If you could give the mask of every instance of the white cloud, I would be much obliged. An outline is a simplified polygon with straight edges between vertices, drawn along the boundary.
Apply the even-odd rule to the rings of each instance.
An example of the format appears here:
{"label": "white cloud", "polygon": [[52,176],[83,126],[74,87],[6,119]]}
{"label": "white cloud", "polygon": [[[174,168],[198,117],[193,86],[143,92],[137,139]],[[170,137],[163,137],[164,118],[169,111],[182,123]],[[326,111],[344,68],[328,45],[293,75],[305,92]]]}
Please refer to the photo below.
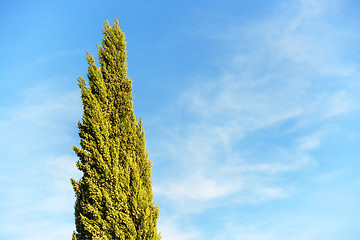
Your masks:
{"label": "white cloud", "polygon": [[49,160],[44,164],[48,165],[45,168],[48,176],[52,176],[47,184],[50,188],[48,190],[48,194],[40,203],[39,209],[49,212],[65,213],[73,213],[75,200],[74,193],[70,180],[71,177],[78,179],[81,177],[81,172],[77,170],[77,167],[75,166],[77,159],[74,155],[65,155],[57,158],[53,160]]}
{"label": "white cloud", "polygon": [[306,151],[314,149],[320,146],[320,141],[319,136],[315,135],[310,136],[302,137],[299,141],[299,149],[303,151]]}
{"label": "white cloud", "polygon": [[181,181],[174,181],[164,185],[159,188],[155,188],[155,193],[161,195],[165,196],[170,199],[173,200],[181,199],[181,201],[207,201],[218,198],[222,197],[235,192],[241,188],[242,183],[238,181],[238,184],[231,183],[231,184],[224,182],[211,179],[205,177],[197,174],[187,176],[189,177]]}
{"label": "white cloud", "polygon": [[12,239],[27,240],[31,240],[54,239],[67,239],[71,238],[72,232],[74,228],[74,224],[62,223],[55,219],[54,220],[50,220],[31,222],[29,221],[24,224],[20,222],[15,223],[11,224],[7,224],[0,227],[0,232],[7,235],[12,237]]}
{"label": "white cloud", "polygon": [[61,93],[56,90],[46,86],[40,86],[23,91],[21,102],[15,104],[10,109],[1,109],[0,130],[4,138],[0,139],[0,146],[8,151],[3,152],[22,154],[30,154],[35,150],[43,149],[50,143],[62,140],[63,141],[70,140],[67,134],[62,134],[63,129],[66,124],[76,122],[80,117],[81,108],[80,99],[77,92]]}
{"label": "white cloud", "polygon": [[[187,215],[226,205],[243,206],[249,204],[260,204],[279,199],[287,198],[296,193],[298,185],[292,181],[290,174],[321,165],[320,160],[314,157],[313,151],[321,149],[328,138],[335,134],[337,127],[331,124],[333,119],[359,110],[356,84],[359,68],[345,57],[353,51],[346,47],[346,42],[355,41],[359,35],[348,28],[341,28],[331,24],[331,14],[336,14],[338,2],[329,4],[319,1],[292,1],[282,5],[283,12],[244,27],[232,26],[224,35],[219,34],[219,42],[231,46],[231,51],[218,61],[220,74],[212,79],[199,81],[184,92],[176,103],[175,110],[194,120],[186,125],[180,124],[164,130],[166,134],[166,142],[156,141],[168,158],[162,163],[169,163],[174,169],[163,175],[161,180],[157,182],[155,193],[171,202],[175,213]],[[260,231],[247,233],[242,234],[234,233],[229,239],[259,239],[277,239],[281,234]],[[318,232],[294,239],[314,239],[307,236],[317,236]],[[255,146],[250,145],[253,140]],[[172,118],[177,118],[176,113]]]}
{"label": "white cloud", "polygon": [[174,218],[175,217],[160,217],[158,224],[158,231],[161,233],[162,239],[181,240],[196,240],[201,239],[201,232],[193,228],[189,229],[179,229],[179,225],[181,225],[181,223],[179,223],[179,220]]}
{"label": "white cloud", "polygon": [[0,173],[4,180],[0,188],[3,197],[0,201],[0,209],[2,213],[0,217],[1,225],[0,231],[2,236],[11,237],[22,240],[37,239],[63,239],[71,236],[74,224],[66,222],[67,217],[73,217],[74,195],[69,178],[77,176],[74,157],[70,157],[73,143],[72,132],[76,125],[76,121],[80,119],[81,106],[78,93],[70,92],[64,92],[45,86],[39,86],[23,92],[21,101],[13,104],[11,108],[2,108],[0,114],[0,130],[2,134],[0,141],[0,155],[2,167]]}

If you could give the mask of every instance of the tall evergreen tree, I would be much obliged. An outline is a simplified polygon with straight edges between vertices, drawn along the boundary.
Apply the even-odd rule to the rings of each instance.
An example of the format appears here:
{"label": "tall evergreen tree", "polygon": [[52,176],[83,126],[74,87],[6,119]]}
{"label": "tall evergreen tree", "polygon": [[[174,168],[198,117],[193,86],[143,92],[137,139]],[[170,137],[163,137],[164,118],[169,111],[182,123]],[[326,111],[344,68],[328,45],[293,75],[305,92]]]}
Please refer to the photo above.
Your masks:
{"label": "tall evergreen tree", "polygon": [[99,240],[125,239],[130,240],[156,240],[160,239],[156,226],[158,215],[158,209],[153,201],[151,174],[152,163],[148,158],[148,153],[145,148],[145,138],[141,120],[137,122],[133,109],[132,81],[127,75],[126,46],[124,33],[120,29],[116,18],[112,27],[106,20],[103,32],[102,46],[98,46],[100,68],[96,66],[94,59],[89,53],[87,54],[88,68],[88,84],[82,77],[78,79],[83,105],[83,118],[78,124],[81,147],[73,147],[79,159],[76,166],[84,173],[79,181],[71,180],[76,195],[75,212],[76,232],[73,233],[72,239],[82,240],[86,239]]}

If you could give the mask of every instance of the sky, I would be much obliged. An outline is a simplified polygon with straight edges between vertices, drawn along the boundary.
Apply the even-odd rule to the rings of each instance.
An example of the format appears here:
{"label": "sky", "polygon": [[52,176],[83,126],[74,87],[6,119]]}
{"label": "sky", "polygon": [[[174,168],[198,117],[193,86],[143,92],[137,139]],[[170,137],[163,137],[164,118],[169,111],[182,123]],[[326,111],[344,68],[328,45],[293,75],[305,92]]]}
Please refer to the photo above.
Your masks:
{"label": "sky", "polygon": [[74,228],[74,194],[70,181],[71,176],[79,180],[81,173],[74,167],[77,159],[72,149],[74,145],[79,146],[77,123],[82,117],[82,105],[76,79],[87,74],[86,50],[97,58],[97,44],[101,44],[102,32],[106,18],[111,24],[116,16],[126,36],[127,46],[128,75],[133,79],[134,106],[135,114],[143,119],[147,145],[153,165],[152,171],[154,199],[160,210],[158,229],[164,240],[339,240],[357,240],[360,233],[360,159],[360,93],[360,3],[354,0],[324,0],[254,1],[232,0],[127,1],[121,0],[84,1],[2,0],[0,4],[0,183],[0,239],[15,240],[55,240],[70,239]]}

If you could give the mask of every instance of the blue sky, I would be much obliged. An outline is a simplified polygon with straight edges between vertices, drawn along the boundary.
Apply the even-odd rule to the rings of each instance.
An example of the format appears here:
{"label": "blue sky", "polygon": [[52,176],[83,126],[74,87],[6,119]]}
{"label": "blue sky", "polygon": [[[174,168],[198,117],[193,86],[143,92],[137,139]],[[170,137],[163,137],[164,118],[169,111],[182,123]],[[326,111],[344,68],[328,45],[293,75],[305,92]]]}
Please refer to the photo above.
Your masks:
{"label": "blue sky", "polygon": [[0,49],[0,166],[0,239],[16,240],[70,239],[74,226],[73,207],[75,199],[69,179],[81,177],[75,166],[76,158],[72,150],[72,145],[79,145],[76,126],[83,112],[76,77],[87,77],[86,50],[97,57],[96,45],[101,43],[104,20],[118,18],[127,40],[129,76],[133,79],[135,114],[143,119],[147,145],[153,164],[153,178],[154,198],[160,208],[158,227],[164,239],[179,240],[227,239],[256,240],[357,240],[360,233],[360,175],[360,132],[358,127],[360,115],[360,29],[359,2],[348,0],[235,1],[230,0],[216,1],[38,1],[5,0],[0,2],[0,24],[1,28]]}

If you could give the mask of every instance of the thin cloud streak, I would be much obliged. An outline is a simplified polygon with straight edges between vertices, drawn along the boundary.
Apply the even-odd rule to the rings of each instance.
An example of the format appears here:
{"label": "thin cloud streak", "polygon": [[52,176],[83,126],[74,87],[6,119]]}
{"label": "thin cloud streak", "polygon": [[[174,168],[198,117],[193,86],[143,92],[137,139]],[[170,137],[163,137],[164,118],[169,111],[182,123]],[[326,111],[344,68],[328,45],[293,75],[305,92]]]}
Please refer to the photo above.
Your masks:
{"label": "thin cloud streak", "polygon": [[2,133],[1,150],[2,167],[0,174],[3,183],[0,188],[4,197],[0,200],[1,217],[2,225],[0,231],[5,238],[13,237],[20,240],[37,239],[62,239],[70,235],[74,227],[73,223],[69,224],[65,219],[73,217],[74,194],[69,179],[79,175],[75,166],[75,157],[70,157],[66,152],[71,152],[71,148],[73,123],[78,116],[81,108],[78,93],[61,93],[44,85],[24,91],[23,100],[10,109],[1,108],[0,129]]}
{"label": "thin cloud streak", "polygon": [[[177,171],[162,177],[155,187],[155,193],[173,204],[175,214],[186,216],[197,214],[216,207],[232,204],[239,206],[264,203],[275,200],[289,198],[297,191],[298,185],[293,183],[289,174],[313,169],[321,164],[313,153],[321,148],[327,137],[333,137],[336,133],[333,120],[344,115],[350,115],[359,110],[358,98],[356,94],[359,88],[354,88],[359,72],[358,66],[345,59],[352,51],[344,46],[345,41],[354,43],[360,34],[348,28],[340,28],[331,24],[329,11],[336,15],[335,4],[326,4],[320,1],[293,1],[280,7],[285,12],[245,27],[229,26],[229,32],[219,37],[219,41],[232,46],[232,53],[221,59],[219,66],[221,73],[217,78],[197,83],[183,93],[173,107],[177,113],[181,113],[194,121],[185,126],[177,125],[172,129],[182,128],[183,130],[166,134],[166,142],[161,142],[170,163],[177,166]],[[244,235],[245,239],[289,239],[288,236],[264,232],[256,228],[257,233]],[[252,149],[249,141],[255,141],[260,133],[270,140],[263,143],[262,148]],[[322,232],[315,232],[313,236],[321,236]],[[234,234],[228,239],[236,239],[238,235]],[[171,132],[170,128],[164,128],[163,132]],[[308,235],[298,239],[310,239]],[[281,139],[272,143],[271,139]],[[261,151],[269,151],[267,156]],[[246,150],[243,145],[251,148]],[[173,119],[179,118],[174,114]]]}

